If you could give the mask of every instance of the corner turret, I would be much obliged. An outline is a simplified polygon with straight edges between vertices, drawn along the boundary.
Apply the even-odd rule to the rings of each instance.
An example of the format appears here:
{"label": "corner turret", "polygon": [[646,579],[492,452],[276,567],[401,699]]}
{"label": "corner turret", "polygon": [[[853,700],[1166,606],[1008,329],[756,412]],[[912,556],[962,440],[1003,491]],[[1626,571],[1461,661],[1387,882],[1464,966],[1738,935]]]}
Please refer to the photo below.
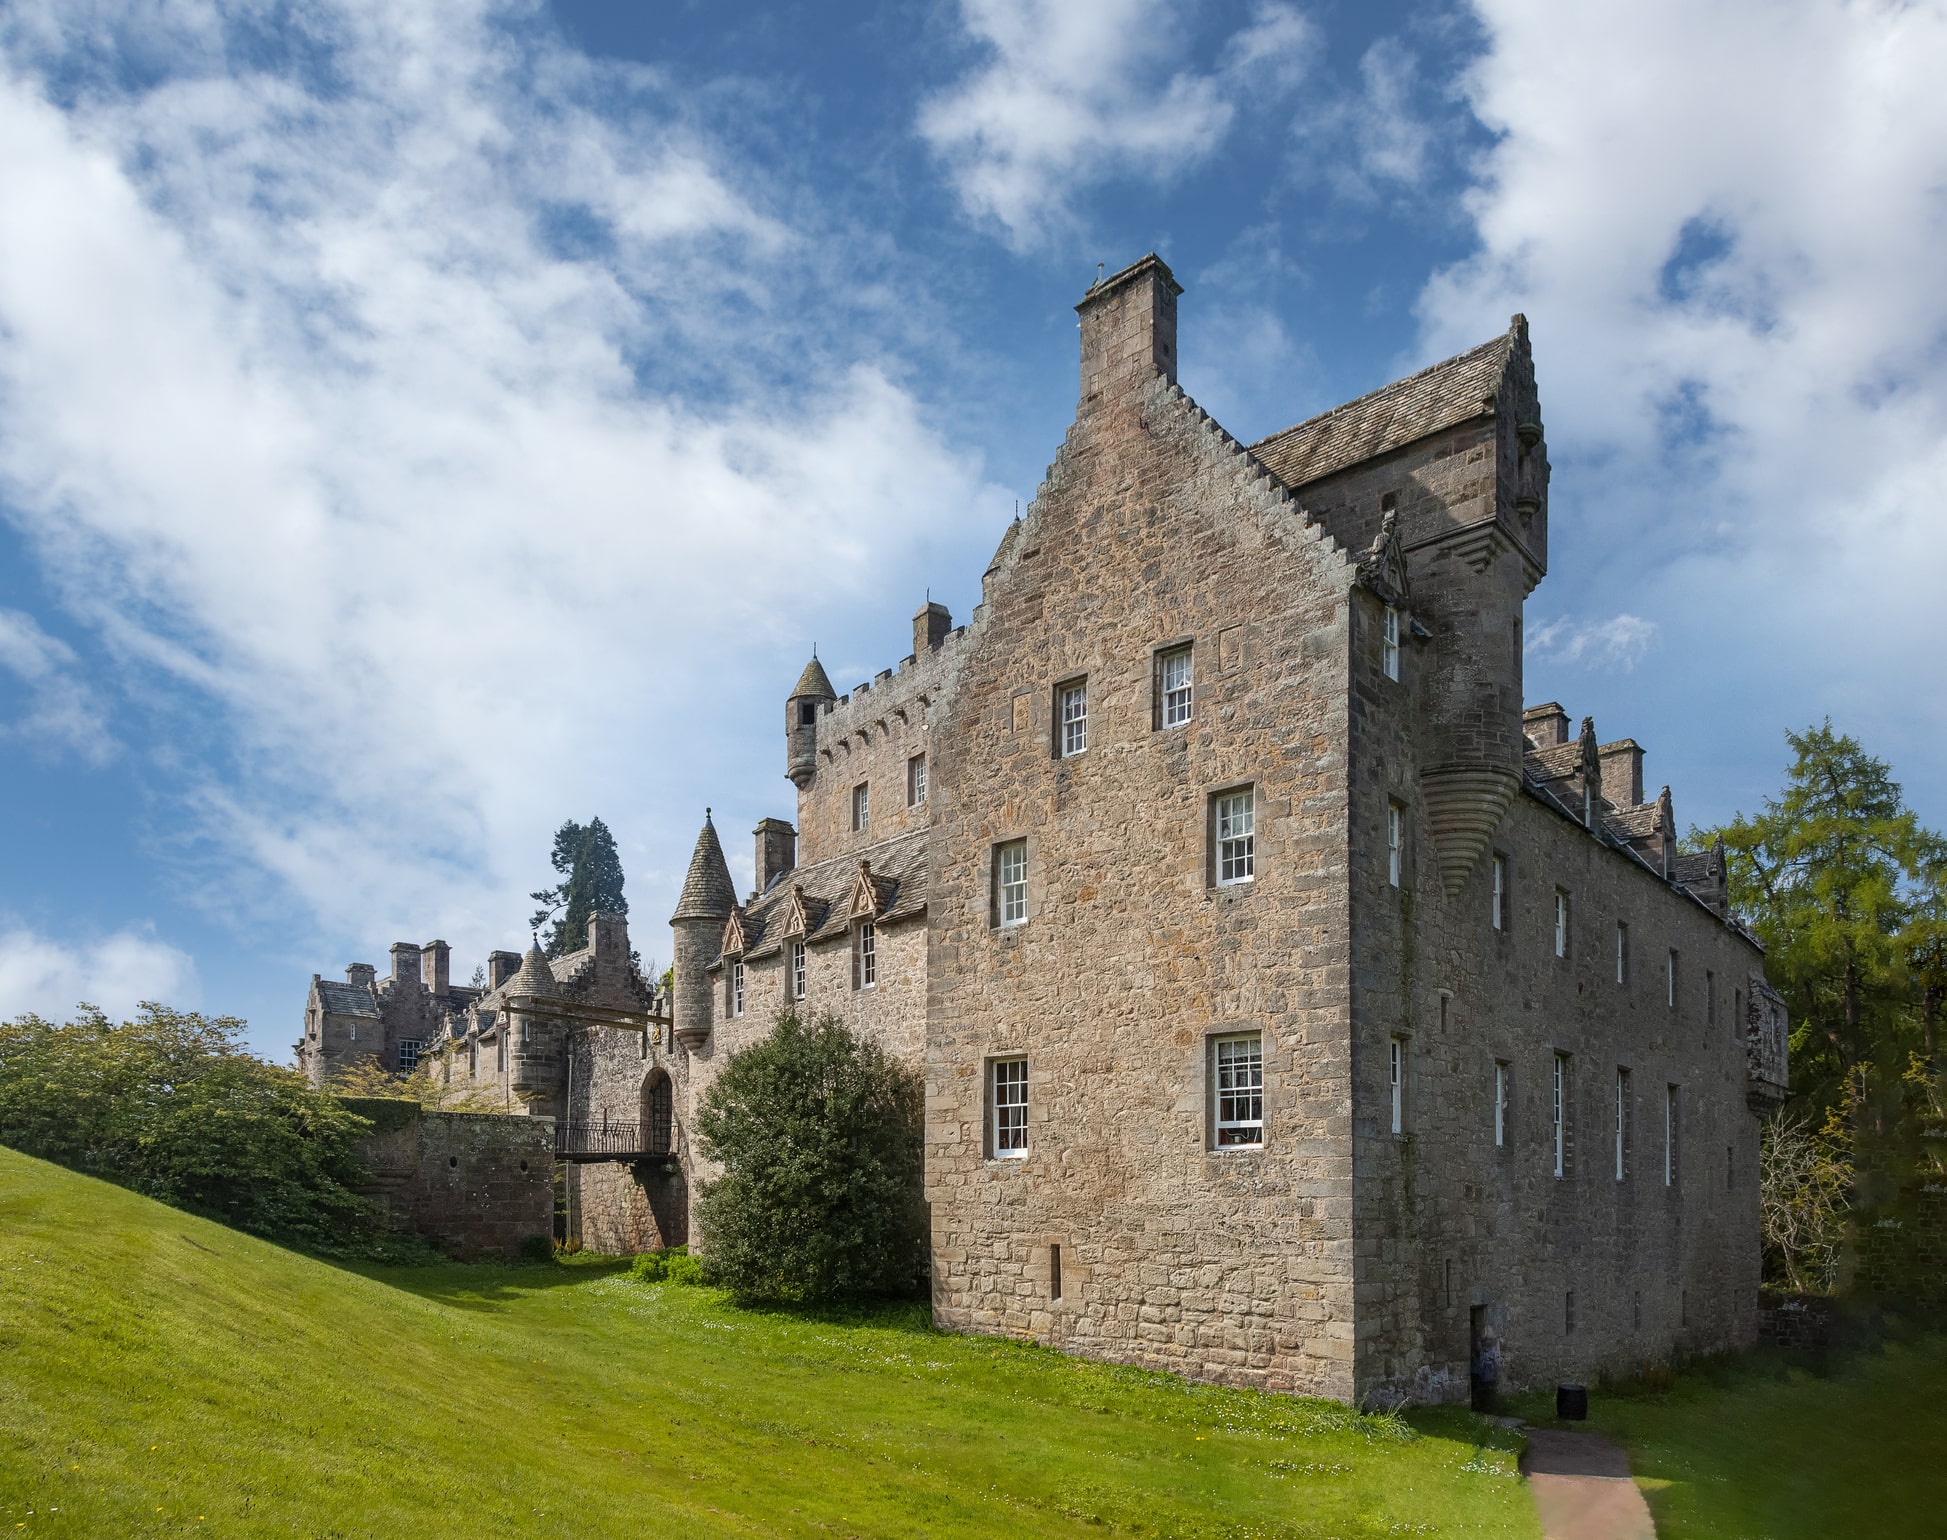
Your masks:
{"label": "corner turret", "polygon": [[504,994],[509,1046],[509,1088],[531,1115],[554,1115],[564,1061],[561,1027],[536,1018],[549,1002],[560,997],[561,991],[546,958],[536,942],[527,952]]}
{"label": "corner turret", "polygon": [[[692,1053],[707,1042],[712,1027],[713,991],[705,970],[718,957],[724,925],[736,906],[735,889],[708,809],[695,847],[683,889],[671,921],[673,932],[673,1034]],[[816,668],[818,682],[825,679],[815,660],[801,682],[801,689]]]}
{"label": "corner turret", "polygon": [[824,704],[836,700],[836,693],[815,653],[801,675],[787,703],[787,776],[802,791],[815,774],[816,754],[816,726],[818,714]]}

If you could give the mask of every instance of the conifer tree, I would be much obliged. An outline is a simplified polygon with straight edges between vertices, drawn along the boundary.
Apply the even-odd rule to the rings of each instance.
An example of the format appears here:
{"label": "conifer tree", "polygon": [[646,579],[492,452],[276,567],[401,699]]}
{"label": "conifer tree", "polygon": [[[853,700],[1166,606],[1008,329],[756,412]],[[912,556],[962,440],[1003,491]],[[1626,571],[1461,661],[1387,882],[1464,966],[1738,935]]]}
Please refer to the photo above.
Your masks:
{"label": "conifer tree", "polygon": [[554,870],[564,879],[558,886],[533,892],[530,896],[542,905],[529,922],[537,929],[554,919],[543,947],[547,956],[560,957],[587,945],[589,917],[597,912],[626,917],[629,908],[624,891],[624,876],[613,836],[598,816],[585,826],[569,819],[557,830],[550,859]]}

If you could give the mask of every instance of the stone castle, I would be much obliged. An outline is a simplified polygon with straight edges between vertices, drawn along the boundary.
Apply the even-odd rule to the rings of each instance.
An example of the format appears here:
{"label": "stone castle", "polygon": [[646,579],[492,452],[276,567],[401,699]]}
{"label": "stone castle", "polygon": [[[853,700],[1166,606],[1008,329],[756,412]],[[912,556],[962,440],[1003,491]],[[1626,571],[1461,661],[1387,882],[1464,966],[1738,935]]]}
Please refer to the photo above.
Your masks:
{"label": "stone castle", "polygon": [[1784,1015],[1754,940],[1727,910],[1722,851],[1680,851],[1669,791],[1646,796],[1641,746],[1522,699],[1522,604],[1546,571],[1549,468],[1526,326],[1249,447],[1232,439],[1176,385],[1177,282],[1152,255],[1093,286],[1082,300],[1080,409],[1037,497],[1000,543],[968,626],[930,602],[915,616],[911,656],[841,696],[814,659],[785,701],[786,772],[798,792],[795,824],[768,817],[755,828],[756,889],[740,901],[707,816],[674,917],[673,988],[663,996],[633,968],[624,923],[600,916],[573,957],[493,953],[481,989],[451,986],[445,944],[394,946],[390,979],[355,965],[346,984],[314,979],[300,1056],[314,1075],[360,1051],[396,1066],[436,1051],[444,1074],[555,1122],[570,1229],[595,1249],[625,1251],[688,1239],[690,1195],[711,1173],[688,1139],[693,1107],[727,1057],[765,1033],[780,1007],[828,1008],[925,1072],[934,1314],[948,1328],[1029,1337],[1078,1354],[1343,1400],[1452,1399],[1752,1342],[1759,1318],[1759,1118],[1785,1095]]}

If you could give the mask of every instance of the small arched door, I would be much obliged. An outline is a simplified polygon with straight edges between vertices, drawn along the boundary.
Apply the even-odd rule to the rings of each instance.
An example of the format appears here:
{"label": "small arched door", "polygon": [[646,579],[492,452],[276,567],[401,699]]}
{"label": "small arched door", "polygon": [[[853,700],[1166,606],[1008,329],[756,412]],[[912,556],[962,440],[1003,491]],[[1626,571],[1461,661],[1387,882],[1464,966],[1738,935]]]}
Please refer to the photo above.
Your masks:
{"label": "small arched door", "polygon": [[646,1153],[660,1155],[670,1153],[673,1130],[673,1098],[671,1081],[665,1072],[658,1070],[651,1074],[644,1086],[642,1094],[642,1116]]}

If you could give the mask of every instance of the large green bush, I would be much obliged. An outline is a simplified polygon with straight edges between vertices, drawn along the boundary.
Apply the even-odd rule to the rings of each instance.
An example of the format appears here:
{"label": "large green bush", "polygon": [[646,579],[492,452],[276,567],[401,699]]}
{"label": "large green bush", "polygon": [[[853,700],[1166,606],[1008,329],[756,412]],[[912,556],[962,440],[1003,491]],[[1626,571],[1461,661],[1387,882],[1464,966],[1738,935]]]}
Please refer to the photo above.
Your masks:
{"label": "large green bush", "polygon": [[263,1235],[327,1249],[366,1245],[379,1235],[379,1210],[356,1191],[366,1177],[357,1142],[369,1124],[296,1073],[256,1058],[241,1046],[242,1021],[179,1012],[145,1002],[136,1020],[118,1026],[90,1007],[64,1026],[30,1015],[0,1025],[0,1144],[122,1183],[148,1195]]}
{"label": "large green bush", "polygon": [[705,1096],[697,1120],[702,1152],[723,1164],[723,1176],[701,1190],[698,1213],[710,1278],[744,1298],[809,1302],[868,1295],[895,1296],[913,1292],[922,1278],[926,1240],[922,1188],[923,1087],[918,1073],[888,1058],[876,1045],[858,1040],[829,1012],[809,1024],[787,1009],[767,1038],[732,1057]]}

